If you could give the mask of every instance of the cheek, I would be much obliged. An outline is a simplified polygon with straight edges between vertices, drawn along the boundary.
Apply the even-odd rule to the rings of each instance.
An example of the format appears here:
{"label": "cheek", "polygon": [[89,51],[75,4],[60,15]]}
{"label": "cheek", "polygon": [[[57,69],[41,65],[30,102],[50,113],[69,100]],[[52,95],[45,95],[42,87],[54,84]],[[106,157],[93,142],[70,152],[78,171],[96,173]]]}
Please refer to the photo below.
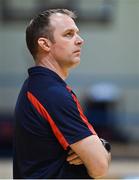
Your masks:
{"label": "cheek", "polygon": [[62,43],[58,42],[54,44],[53,48],[55,51],[62,50],[63,50],[64,46],[63,46],[62,42],[60,42]]}
{"label": "cheek", "polygon": [[68,54],[66,55],[70,54],[70,50],[69,45],[65,44],[61,44],[63,45],[58,46],[60,45],[56,45],[54,49],[55,53],[61,55]]}
{"label": "cheek", "polygon": [[59,60],[64,59],[62,58],[66,56],[66,52],[65,49],[67,49],[62,46],[55,45],[52,50],[52,54],[55,59]]}

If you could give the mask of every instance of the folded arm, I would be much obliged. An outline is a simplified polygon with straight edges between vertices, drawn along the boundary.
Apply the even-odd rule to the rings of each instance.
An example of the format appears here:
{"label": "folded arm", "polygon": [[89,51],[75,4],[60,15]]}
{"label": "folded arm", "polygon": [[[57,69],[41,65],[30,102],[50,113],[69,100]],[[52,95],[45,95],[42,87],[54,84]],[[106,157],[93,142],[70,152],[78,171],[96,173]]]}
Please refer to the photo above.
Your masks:
{"label": "folded arm", "polygon": [[111,158],[111,154],[107,152],[107,151],[104,147],[101,141],[97,135],[92,135],[90,136],[85,138],[71,145],[70,146],[72,150],[71,152],[73,151],[76,153],[71,153],[67,159],[71,164],[75,164],[78,165],[83,163],[87,169],[89,175],[94,178],[98,178],[102,177],[106,174],[108,170],[109,164]]}

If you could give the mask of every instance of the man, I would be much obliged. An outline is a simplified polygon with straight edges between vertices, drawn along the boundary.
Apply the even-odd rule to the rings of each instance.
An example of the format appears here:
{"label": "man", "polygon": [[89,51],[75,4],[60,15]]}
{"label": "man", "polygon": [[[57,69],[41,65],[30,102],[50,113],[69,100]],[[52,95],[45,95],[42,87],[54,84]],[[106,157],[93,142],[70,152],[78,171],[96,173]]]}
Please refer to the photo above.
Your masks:
{"label": "man", "polygon": [[84,115],[78,100],[76,96],[71,89],[65,82],[71,68],[74,67],[80,63],[81,48],[83,44],[83,40],[79,34],[79,30],[74,22],[75,16],[73,12],[65,9],[51,9],[40,14],[31,21],[26,30],[26,40],[28,48],[33,57],[36,65],[28,70],[29,75],[22,88],[15,109],[15,136],[14,159],[14,178],[46,178],[60,178],[70,179],[74,178],[83,179],[102,177],[107,171],[110,158],[110,153],[108,153],[102,144],[93,127],[89,124],[87,119]]}

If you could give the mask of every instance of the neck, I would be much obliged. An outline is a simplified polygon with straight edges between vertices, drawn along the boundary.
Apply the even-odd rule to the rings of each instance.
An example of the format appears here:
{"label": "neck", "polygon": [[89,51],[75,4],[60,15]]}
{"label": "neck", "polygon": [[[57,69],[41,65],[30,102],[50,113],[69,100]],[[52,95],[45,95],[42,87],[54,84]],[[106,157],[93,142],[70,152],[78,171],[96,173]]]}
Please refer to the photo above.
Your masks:
{"label": "neck", "polygon": [[36,60],[36,66],[40,66],[45,67],[55,72],[56,73],[64,80],[68,77],[69,71],[68,70],[61,67],[59,65],[57,62],[52,60],[53,59],[45,58],[40,59],[42,60],[38,59],[40,60]]}

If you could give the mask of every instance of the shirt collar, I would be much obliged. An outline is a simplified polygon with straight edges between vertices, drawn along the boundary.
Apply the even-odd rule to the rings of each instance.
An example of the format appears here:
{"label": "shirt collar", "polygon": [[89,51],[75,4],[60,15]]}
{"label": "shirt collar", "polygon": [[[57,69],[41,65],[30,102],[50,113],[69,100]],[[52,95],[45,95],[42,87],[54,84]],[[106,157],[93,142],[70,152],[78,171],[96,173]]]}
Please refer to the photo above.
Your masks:
{"label": "shirt collar", "polygon": [[48,75],[56,79],[62,83],[64,83],[66,86],[66,83],[58,74],[51,70],[45,67],[39,66],[36,66],[29,68],[28,71],[29,76],[32,76],[42,74],[45,76],[49,76]]}

